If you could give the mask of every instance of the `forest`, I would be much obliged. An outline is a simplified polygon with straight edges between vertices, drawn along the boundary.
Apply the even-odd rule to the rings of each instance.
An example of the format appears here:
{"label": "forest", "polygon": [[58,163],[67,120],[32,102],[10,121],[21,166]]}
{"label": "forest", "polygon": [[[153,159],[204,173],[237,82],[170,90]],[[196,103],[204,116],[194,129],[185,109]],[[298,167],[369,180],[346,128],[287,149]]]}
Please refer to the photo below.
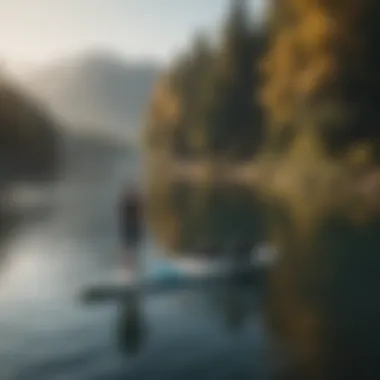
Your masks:
{"label": "forest", "polygon": [[262,112],[259,102],[259,81],[260,75],[258,63],[265,44],[265,34],[253,25],[242,1],[232,8],[223,28],[218,46],[210,42],[206,35],[199,33],[194,39],[191,50],[176,58],[171,66],[160,77],[155,89],[148,114],[145,138],[146,144],[151,153],[167,149],[173,157],[197,159],[225,159],[237,161],[252,159],[259,151],[263,138]]}
{"label": "forest", "polygon": [[4,78],[0,83],[0,153],[1,157],[0,176],[0,180],[4,186],[11,181],[38,180],[50,180],[55,177],[59,158],[59,135],[57,126],[54,119],[44,107],[27,95],[13,83]]}
{"label": "forest", "polygon": [[[158,168],[157,161],[168,163],[186,161],[206,162],[224,160],[237,163],[252,161],[252,174],[259,169],[261,176],[252,176],[250,196],[237,191],[234,206],[241,208],[239,217],[233,216],[228,202],[224,201],[224,214],[212,205],[218,201],[212,184],[206,181],[196,187],[188,183],[187,192],[163,171],[152,171],[151,187],[152,221],[166,246],[185,251],[197,245],[196,238],[204,228],[203,219],[215,226],[224,218],[229,219],[234,238],[250,240],[251,247],[263,240],[273,242],[280,253],[280,261],[271,274],[270,291],[267,306],[268,325],[276,339],[284,344],[293,361],[287,379],[377,379],[380,366],[375,354],[380,348],[378,295],[380,262],[379,222],[380,94],[380,3],[370,0],[273,0],[265,27],[256,30],[247,19],[246,1],[233,1],[219,46],[213,46],[203,37],[196,39],[192,50],[168,70],[158,83],[152,102],[147,129],[148,153]],[[219,242],[226,233],[223,226],[211,237],[212,243]],[[193,230],[193,241],[189,242],[189,230]],[[246,218],[245,229],[238,222]],[[244,196],[247,204],[240,205]]]}

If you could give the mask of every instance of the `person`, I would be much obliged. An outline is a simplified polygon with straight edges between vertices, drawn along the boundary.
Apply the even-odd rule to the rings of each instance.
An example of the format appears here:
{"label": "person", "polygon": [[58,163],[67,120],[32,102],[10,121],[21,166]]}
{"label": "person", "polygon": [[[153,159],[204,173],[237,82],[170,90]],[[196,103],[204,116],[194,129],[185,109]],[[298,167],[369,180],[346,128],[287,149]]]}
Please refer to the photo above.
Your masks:
{"label": "person", "polygon": [[120,218],[121,234],[123,245],[123,252],[126,262],[127,267],[137,270],[138,268],[138,249],[141,243],[142,237],[142,203],[141,196],[137,190],[130,190],[122,195],[120,207]]}
{"label": "person", "polygon": [[[141,192],[137,190],[136,186],[126,191],[122,194],[119,206],[119,211],[121,234],[123,249],[124,269],[127,270],[128,278],[139,282],[142,270],[139,258],[139,250],[143,236],[143,204]],[[120,349],[130,354],[137,354],[144,343],[145,332],[146,328],[141,307],[141,298],[137,289],[127,303],[121,303],[121,311],[118,327],[117,335]]]}

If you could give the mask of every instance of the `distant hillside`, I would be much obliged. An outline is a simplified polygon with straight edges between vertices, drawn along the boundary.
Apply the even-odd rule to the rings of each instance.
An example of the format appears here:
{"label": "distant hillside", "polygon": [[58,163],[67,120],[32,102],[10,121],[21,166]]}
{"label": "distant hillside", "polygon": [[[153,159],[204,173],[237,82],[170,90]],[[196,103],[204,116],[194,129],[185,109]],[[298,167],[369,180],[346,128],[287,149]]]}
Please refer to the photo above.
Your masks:
{"label": "distant hillside", "polygon": [[5,182],[23,179],[35,180],[40,179],[52,179],[57,173],[59,156],[60,138],[57,125],[54,119],[43,106],[27,95],[13,83],[2,77],[0,87],[0,182]]}
{"label": "distant hillside", "polygon": [[103,132],[133,140],[138,139],[146,108],[160,68],[156,64],[144,62],[140,63],[131,63],[116,55],[106,52],[96,52],[68,59],[28,73],[21,78],[21,83],[25,85],[27,89],[48,105],[57,116],[64,119],[65,124],[77,129],[79,125],[83,128],[96,129],[96,126],[102,126]]}

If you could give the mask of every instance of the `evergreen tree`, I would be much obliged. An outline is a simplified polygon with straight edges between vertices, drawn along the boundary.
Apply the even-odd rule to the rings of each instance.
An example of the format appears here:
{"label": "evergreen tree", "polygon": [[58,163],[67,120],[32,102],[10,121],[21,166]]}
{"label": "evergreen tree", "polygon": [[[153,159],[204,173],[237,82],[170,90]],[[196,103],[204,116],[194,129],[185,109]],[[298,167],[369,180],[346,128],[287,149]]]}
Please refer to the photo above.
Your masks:
{"label": "evergreen tree", "polygon": [[207,91],[213,68],[214,58],[215,55],[207,39],[202,35],[198,35],[194,41],[191,52],[188,56],[183,68],[184,68],[176,87],[180,97],[182,106],[182,112],[177,135],[176,153],[179,155],[185,155],[189,156],[201,155],[205,147],[206,135],[205,137],[204,119]]}
{"label": "evergreen tree", "polygon": [[258,82],[256,64],[260,51],[261,36],[250,29],[245,1],[239,0],[234,3],[224,31],[221,48],[216,60],[215,74],[208,113],[207,125],[209,138],[209,150],[213,156],[223,156],[233,158],[246,158],[252,155],[257,150],[261,140],[261,115],[256,98],[256,86]]}
{"label": "evergreen tree", "polygon": [[206,38],[200,34],[194,41],[191,51],[179,57],[169,70],[163,74],[157,85],[149,111],[147,134],[148,145],[150,149],[155,145],[168,150],[178,157],[193,155],[202,150],[204,132],[202,128],[202,116],[204,101],[204,89],[210,76],[214,54]]}
{"label": "evergreen tree", "polygon": [[[246,3],[241,0],[234,3],[227,21],[220,46],[216,49],[209,45],[209,41],[201,34],[196,37],[190,51],[179,58],[159,83],[150,111],[148,134],[150,141],[159,141],[176,156],[218,158],[222,157],[235,159],[248,158],[258,151],[262,140],[262,115],[258,100],[259,74],[257,66],[263,48],[264,34],[250,28],[250,21],[247,17]],[[176,111],[174,115],[171,111],[174,103]]]}
{"label": "evergreen tree", "polygon": [[34,101],[26,96],[12,84],[4,78],[0,84],[0,153],[2,161],[2,180],[6,181],[15,179],[20,177],[33,177],[31,178],[50,176],[54,173],[57,165],[58,135],[53,121],[42,108],[37,106]]}

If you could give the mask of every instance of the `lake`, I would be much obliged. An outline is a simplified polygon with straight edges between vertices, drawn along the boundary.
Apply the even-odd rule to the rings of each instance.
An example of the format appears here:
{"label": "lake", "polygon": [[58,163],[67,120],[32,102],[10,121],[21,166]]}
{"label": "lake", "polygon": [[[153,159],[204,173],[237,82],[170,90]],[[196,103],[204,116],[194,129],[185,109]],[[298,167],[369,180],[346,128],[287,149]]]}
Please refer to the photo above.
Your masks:
{"label": "lake", "polygon": [[[127,161],[109,162],[96,176],[81,179],[67,177],[54,187],[51,211],[42,218],[26,220],[4,243],[0,273],[0,379],[5,380],[59,380],[166,379],[267,379],[265,360],[265,335],[256,293],[250,289],[244,300],[246,318],[239,328],[228,327],[228,310],[233,311],[243,290],[235,289],[222,289],[211,294],[191,294],[187,292],[147,298],[142,306],[146,323],[146,339],[138,355],[127,355],[118,348],[116,323],[120,317],[120,304],[88,307],[80,303],[78,296],[85,285],[114,277],[120,262],[120,246],[115,215],[115,202],[125,179],[134,180],[136,175],[135,166]],[[148,266],[170,267],[170,262],[159,254],[163,251],[157,247],[154,237],[148,237],[143,246]]]}

